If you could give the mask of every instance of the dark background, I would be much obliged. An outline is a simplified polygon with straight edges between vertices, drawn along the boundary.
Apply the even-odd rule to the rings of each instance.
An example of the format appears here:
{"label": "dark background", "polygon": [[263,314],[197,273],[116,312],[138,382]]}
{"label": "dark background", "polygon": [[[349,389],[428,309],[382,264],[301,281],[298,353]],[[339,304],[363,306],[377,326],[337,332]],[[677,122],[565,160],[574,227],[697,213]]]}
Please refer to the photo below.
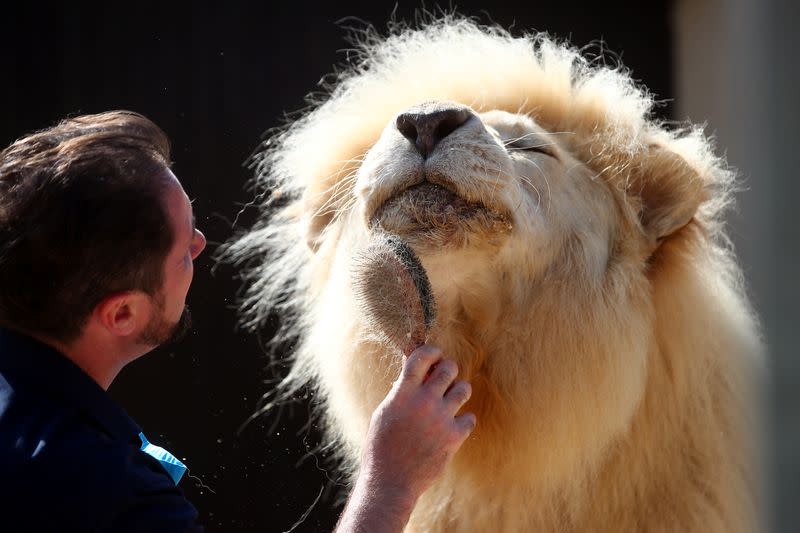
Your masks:
{"label": "dark background", "polygon": [[[320,78],[346,59],[345,25],[364,25],[350,16],[372,24],[384,33],[392,11],[399,20],[412,21],[419,3],[343,1],[320,4],[287,1],[278,5],[262,2],[174,4],[164,3],[112,2],[97,6],[76,2],[5,7],[0,19],[0,143],[3,147],[25,133],[51,125],[64,116],[123,108],[141,112],[162,127],[173,142],[174,171],[193,200],[197,223],[209,240],[209,250],[196,261],[194,285],[188,299],[196,323],[188,338],[173,348],[161,348],[128,366],[109,390],[140,424],[150,439],[185,459],[191,474],[203,480],[184,479],[181,484],[210,531],[287,531],[323,491],[321,499],[296,531],[332,530],[340,509],[336,473],[316,449],[321,439],[310,420],[308,403],[301,399],[283,410],[260,418],[236,432],[257,408],[274,375],[262,346],[275,324],[268,324],[260,335],[237,331],[234,305],[240,285],[232,268],[224,264],[212,272],[214,247],[233,235],[232,222],[251,196],[244,188],[252,173],[243,165],[267,129],[284,123],[284,114],[304,107],[304,95],[315,89]],[[487,23],[493,21],[517,33],[538,29],[583,46],[600,39],[662,100],[672,98],[670,1],[488,2],[460,1],[457,10]],[[254,221],[254,209],[244,209],[237,226],[243,228]],[[658,112],[669,119],[673,107],[667,102]]]}

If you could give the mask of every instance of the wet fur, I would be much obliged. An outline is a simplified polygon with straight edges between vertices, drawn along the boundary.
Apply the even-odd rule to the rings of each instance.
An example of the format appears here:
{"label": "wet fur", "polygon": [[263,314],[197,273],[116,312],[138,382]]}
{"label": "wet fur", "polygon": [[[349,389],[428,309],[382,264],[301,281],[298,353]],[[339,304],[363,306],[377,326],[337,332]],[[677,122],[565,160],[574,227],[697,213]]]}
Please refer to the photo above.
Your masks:
{"label": "wet fur", "polygon": [[[478,415],[478,426],[439,482],[422,497],[408,528],[414,531],[575,531],[724,532],[757,530],[758,474],[753,462],[757,431],[753,384],[760,370],[762,351],[756,324],[722,226],[722,215],[731,198],[734,178],[698,128],[670,129],[651,118],[652,98],[621,68],[608,68],[541,34],[519,38],[454,17],[412,31],[400,28],[387,39],[363,35],[359,60],[337,77],[329,95],[268,142],[259,158],[257,190],[269,192],[261,222],[226,249],[251,282],[243,306],[246,323],[256,328],[273,308],[284,320],[283,337],[298,337],[292,369],[281,390],[286,395],[308,383],[318,391],[331,442],[341,453],[343,470],[355,473],[371,410],[381,401],[400,368],[393,351],[367,336],[347,278],[350,254],[370,238],[364,207],[390,193],[384,180],[400,180],[405,163],[390,130],[392,117],[410,106],[432,99],[460,102],[479,113],[497,109],[528,116],[551,138],[566,164],[520,184],[502,167],[480,176],[502,175],[503,194],[520,200],[490,225],[461,228],[453,241],[448,224],[413,243],[430,276],[438,307],[438,321],[430,339],[459,362],[462,377],[473,381],[474,395],[467,407]],[[502,195],[473,177],[479,167],[508,158],[477,125],[470,153],[448,167],[468,200],[490,201]],[[442,254],[425,246],[440,235]]]}

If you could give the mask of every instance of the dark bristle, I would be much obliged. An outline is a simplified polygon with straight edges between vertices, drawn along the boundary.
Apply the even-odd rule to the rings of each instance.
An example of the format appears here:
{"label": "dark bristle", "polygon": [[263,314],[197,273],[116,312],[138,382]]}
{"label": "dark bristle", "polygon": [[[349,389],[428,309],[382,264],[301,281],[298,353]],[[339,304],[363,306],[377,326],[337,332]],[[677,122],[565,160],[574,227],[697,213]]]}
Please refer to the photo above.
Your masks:
{"label": "dark bristle", "polygon": [[402,239],[394,235],[386,234],[385,240],[409,273],[418,291],[423,311],[424,323],[426,329],[430,329],[433,325],[436,317],[436,308],[432,288],[426,272],[420,260],[411,247]]}
{"label": "dark bristle", "polygon": [[420,345],[426,342],[436,319],[436,309],[432,289],[423,265],[412,249],[400,238],[383,234],[374,234],[364,248],[356,251],[351,259],[350,278],[354,299],[362,314],[365,335],[396,347],[407,356]]}

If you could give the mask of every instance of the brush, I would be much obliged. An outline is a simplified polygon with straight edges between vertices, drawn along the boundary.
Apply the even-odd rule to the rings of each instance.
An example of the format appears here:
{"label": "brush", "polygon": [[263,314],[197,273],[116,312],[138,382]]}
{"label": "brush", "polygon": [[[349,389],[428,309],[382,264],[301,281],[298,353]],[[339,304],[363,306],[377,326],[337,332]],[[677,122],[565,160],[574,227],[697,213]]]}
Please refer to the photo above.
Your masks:
{"label": "brush", "polygon": [[431,286],[425,270],[418,257],[406,242],[394,235],[380,233],[375,235],[367,246],[354,255],[351,266],[351,281],[356,301],[367,320],[370,333],[397,348],[406,356],[426,341],[436,317],[436,308]]}

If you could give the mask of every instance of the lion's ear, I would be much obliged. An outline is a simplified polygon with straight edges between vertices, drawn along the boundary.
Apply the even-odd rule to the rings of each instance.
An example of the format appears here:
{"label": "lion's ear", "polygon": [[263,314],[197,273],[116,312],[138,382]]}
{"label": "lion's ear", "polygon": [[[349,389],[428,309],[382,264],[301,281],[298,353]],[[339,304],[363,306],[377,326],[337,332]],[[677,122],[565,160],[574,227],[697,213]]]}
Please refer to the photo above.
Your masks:
{"label": "lion's ear", "polygon": [[651,145],[646,155],[634,171],[628,190],[630,195],[639,196],[640,202],[639,218],[643,228],[654,248],[664,239],[688,224],[695,215],[700,205],[707,198],[707,191],[703,180],[699,173],[693,168],[678,154],[669,149],[659,145]]}

